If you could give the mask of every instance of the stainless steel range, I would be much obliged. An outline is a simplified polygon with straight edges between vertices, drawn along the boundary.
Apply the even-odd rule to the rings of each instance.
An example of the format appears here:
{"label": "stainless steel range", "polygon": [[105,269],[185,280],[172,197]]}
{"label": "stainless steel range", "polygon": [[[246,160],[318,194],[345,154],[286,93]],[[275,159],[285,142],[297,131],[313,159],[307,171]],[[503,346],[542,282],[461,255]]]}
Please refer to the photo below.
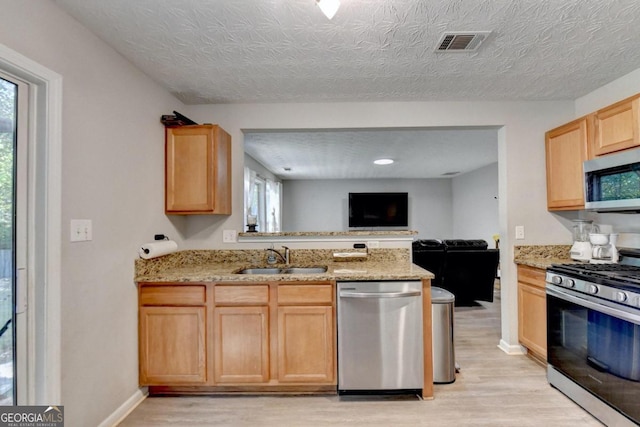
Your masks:
{"label": "stainless steel range", "polygon": [[608,426],[632,426],[640,424],[640,249],[620,249],[620,264],[562,264],[549,267],[546,274],[548,367],[547,374],[549,382]]}

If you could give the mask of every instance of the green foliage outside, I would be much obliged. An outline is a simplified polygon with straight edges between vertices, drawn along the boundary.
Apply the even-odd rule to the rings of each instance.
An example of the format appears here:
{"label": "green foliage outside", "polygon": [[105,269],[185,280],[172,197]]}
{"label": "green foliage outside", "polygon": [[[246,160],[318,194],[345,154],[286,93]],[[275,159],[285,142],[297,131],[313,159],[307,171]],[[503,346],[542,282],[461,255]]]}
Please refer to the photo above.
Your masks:
{"label": "green foliage outside", "polygon": [[[15,122],[16,86],[0,78],[0,249],[12,249],[13,243],[12,229],[14,210],[13,211],[14,149],[15,134],[13,129]],[[0,277],[0,328],[13,316],[12,277]],[[13,361],[13,333],[12,328],[10,324],[8,329],[0,339],[0,365],[4,365]],[[0,390],[0,401],[4,404],[11,404],[13,388],[7,388],[7,378],[2,378],[0,382],[3,386]]]}
{"label": "green foliage outside", "polygon": [[14,149],[14,133],[8,129],[8,124],[15,123],[15,85],[0,79],[0,249],[11,249],[12,245],[13,185]]}
{"label": "green foliage outside", "polygon": [[602,200],[605,201],[610,200],[631,199],[640,198],[640,171],[637,170],[624,173],[616,174],[604,177],[601,181],[601,186]]}

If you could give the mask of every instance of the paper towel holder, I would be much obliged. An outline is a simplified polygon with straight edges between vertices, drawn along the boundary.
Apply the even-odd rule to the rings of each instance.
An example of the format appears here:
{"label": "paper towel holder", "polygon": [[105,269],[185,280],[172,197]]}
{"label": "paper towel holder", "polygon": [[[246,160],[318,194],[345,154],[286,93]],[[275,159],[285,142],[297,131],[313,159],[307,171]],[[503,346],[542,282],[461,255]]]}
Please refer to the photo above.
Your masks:
{"label": "paper towel holder", "polygon": [[[169,239],[166,235],[162,234],[155,234],[154,236],[154,240],[156,241],[169,240]],[[149,254],[150,252],[151,251],[147,248],[143,248],[143,252],[146,254]]]}

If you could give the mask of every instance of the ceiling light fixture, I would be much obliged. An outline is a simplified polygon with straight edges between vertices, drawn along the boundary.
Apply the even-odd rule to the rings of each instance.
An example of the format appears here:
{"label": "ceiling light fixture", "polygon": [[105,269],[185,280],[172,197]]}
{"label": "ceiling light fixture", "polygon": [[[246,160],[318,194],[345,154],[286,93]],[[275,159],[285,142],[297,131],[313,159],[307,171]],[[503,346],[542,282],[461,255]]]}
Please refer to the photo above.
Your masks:
{"label": "ceiling light fixture", "polygon": [[373,162],[374,164],[379,165],[388,165],[394,163],[394,160],[386,158],[382,158],[384,159],[378,159]]}
{"label": "ceiling light fixture", "polygon": [[340,5],[340,0],[315,0],[318,6],[328,19],[332,19],[336,13]]}

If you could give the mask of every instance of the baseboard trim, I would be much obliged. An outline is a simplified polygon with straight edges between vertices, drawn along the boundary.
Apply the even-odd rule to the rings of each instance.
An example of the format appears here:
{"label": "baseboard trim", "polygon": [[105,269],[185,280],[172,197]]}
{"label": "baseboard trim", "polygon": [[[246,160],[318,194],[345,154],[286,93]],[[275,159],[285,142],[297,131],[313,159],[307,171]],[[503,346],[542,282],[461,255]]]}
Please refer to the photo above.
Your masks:
{"label": "baseboard trim", "polygon": [[527,350],[519,344],[513,345],[508,344],[507,342],[501,339],[497,347],[501,349],[501,350],[509,355],[522,355],[527,354]]}
{"label": "baseboard trim", "polygon": [[121,422],[141,403],[148,397],[148,387],[143,387],[139,389],[108,417],[103,422],[99,424],[99,427],[112,427],[117,426]]}

